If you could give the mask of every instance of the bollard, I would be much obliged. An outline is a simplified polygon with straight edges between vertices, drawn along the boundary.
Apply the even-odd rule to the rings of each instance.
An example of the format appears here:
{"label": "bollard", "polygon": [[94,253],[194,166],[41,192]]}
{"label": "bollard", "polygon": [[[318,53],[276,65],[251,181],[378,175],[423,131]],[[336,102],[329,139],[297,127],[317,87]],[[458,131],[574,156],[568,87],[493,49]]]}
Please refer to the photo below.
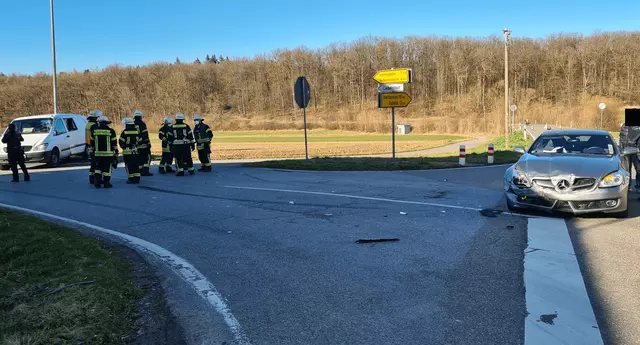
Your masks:
{"label": "bollard", "polygon": [[494,162],[494,146],[493,144],[489,144],[488,147],[488,164],[493,164]]}
{"label": "bollard", "polygon": [[465,145],[460,145],[459,162],[459,164],[464,166],[466,163],[466,154]]}

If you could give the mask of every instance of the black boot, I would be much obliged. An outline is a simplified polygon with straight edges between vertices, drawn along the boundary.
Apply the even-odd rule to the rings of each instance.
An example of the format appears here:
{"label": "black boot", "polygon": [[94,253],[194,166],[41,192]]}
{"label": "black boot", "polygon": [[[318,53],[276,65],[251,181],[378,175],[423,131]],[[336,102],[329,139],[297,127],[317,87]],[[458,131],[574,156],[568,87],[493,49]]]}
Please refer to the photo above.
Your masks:
{"label": "black boot", "polygon": [[135,184],[136,182],[135,183],[135,178],[131,178],[127,180],[126,184]]}
{"label": "black boot", "polygon": [[184,171],[178,171],[175,176],[185,176]]}
{"label": "black boot", "polygon": [[212,172],[212,166],[207,166],[205,171],[208,172]]}
{"label": "black boot", "polygon": [[105,180],[104,183],[104,188],[112,188],[113,186],[110,182],[110,180]]}
{"label": "black boot", "polygon": [[193,169],[189,170],[188,171],[189,175],[195,175],[195,170]]}
{"label": "black boot", "polygon": [[96,176],[94,176],[94,184],[95,188],[101,188],[102,186],[102,176],[100,175]]}
{"label": "black boot", "polygon": [[140,182],[140,177],[135,177],[134,179],[134,183],[137,184],[141,183]]}
{"label": "black boot", "polygon": [[90,175],[89,178],[89,183],[91,184],[95,184],[95,180],[94,175]]}
{"label": "black boot", "polygon": [[198,170],[200,172],[205,172],[206,170],[206,166],[202,165]]}
{"label": "black boot", "polygon": [[158,168],[159,173],[162,174],[164,174],[168,171],[165,171],[165,167],[161,166]]}
{"label": "black boot", "polygon": [[144,167],[141,175],[144,176],[153,176],[153,174],[149,172],[149,167]]}
{"label": "black boot", "polygon": [[24,180],[25,182],[29,182],[30,180],[30,174],[29,176],[28,174],[24,176]]}
{"label": "black boot", "polygon": [[166,167],[166,172],[169,173],[174,173],[175,171],[171,168],[173,167],[170,166]]}

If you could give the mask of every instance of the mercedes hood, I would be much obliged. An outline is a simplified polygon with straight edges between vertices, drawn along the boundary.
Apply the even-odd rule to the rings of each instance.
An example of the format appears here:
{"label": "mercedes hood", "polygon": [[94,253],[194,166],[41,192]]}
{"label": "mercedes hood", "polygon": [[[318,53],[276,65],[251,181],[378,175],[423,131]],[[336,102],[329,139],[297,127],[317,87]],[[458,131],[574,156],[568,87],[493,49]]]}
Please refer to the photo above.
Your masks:
{"label": "mercedes hood", "polygon": [[533,177],[548,177],[573,174],[577,177],[592,178],[601,178],[610,173],[620,169],[620,163],[618,155],[609,156],[563,155],[557,154],[541,155],[525,154],[516,165],[520,170],[524,171],[526,175]]}

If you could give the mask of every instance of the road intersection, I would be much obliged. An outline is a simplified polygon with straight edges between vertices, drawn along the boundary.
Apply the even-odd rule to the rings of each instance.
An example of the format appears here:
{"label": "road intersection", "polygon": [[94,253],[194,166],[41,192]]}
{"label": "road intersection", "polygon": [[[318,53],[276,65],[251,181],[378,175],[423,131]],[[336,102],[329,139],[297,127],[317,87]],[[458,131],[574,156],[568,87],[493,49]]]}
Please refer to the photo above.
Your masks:
{"label": "road intersection", "polygon": [[[559,343],[602,344],[622,344],[638,344],[639,313],[627,307],[628,300],[639,300],[636,281],[628,277],[638,276],[638,266],[610,256],[640,260],[630,243],[638,243],[638,203],[632,205],[631,219],[564,219],[534,215],[488,214],[480,210],[506,210],[501,191],[504,166],[425,171],[375,172],[312,172],[245,168],[235,164],[218,164],[214,173],[181,178],[165,175],[145,179],[140,186],[125,185],[123,168],[115,171],[115,189],[97,190],[88,185],[85,167],[33,170],[32,182],[0,185],[0,203],[56,216],[56,221],[74,220],[73,226],[102,237],[122,241],[142,251],[163,276],[170,306],[185,329],[189,344],[307,344],[543,344],[535,329],[553,337]],[[543,278],[555,287],[550,296],[532,294]],[[390,243],[356,244],[357,239],[399,238]],[[549,266],[568,270],[564,276],[549,275]],[[137,239],[132,241],[99,230],[105,229]],[[609,246],[628,242],[622,253]],[[162,255],[146,249],[152,248],[166,250]],[[541,278],[526,278],[545,273]]]}

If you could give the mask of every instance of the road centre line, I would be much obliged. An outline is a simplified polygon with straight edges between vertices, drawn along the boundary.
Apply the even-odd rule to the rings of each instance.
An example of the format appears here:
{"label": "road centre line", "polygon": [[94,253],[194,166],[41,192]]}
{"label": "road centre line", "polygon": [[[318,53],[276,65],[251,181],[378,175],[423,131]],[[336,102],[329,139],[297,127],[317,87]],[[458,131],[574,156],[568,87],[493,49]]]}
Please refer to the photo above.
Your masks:
{"label": "road centre line", "polygon": [[189,262],[166,249],[158,245],[136,237],[91,224],[31,209],[0,203],[0,207],[33,215],[60,221],[66,223],[94,230],[117,238],[123,240],[124,244],[138,251],[153,255],[164,263],[182,279],[186,282],[222,316],[232,335],[237,345],[251,345],[250,340],[244,332],[239,322],[232,313],[228,305],[225,303],[224,298],[210,281]]}
{"label": "road centre line", "polygon": [[392,203],[409,204],[430,206],[454,209],[477,211],[481,211],[483,208],[477,208],[444,204],[415,201],[402,200],[385,198],[371,197],[337,193],[307,191],[284,189],[253,187],[241,186],[225,185],[224,188],[247,190],[253,190],[277,192],[290,193],[303,194],[327,196],[340,197],[364,200],[388,202]]}
{"label": "road centre line", "polygon": [[525,250],[524,269],[524,279],[527,314],[525,321],[525,345],[565,344],[602,345],[603,342],[572,244],[564,219],[542,218],[528,219],[528,245]]}

